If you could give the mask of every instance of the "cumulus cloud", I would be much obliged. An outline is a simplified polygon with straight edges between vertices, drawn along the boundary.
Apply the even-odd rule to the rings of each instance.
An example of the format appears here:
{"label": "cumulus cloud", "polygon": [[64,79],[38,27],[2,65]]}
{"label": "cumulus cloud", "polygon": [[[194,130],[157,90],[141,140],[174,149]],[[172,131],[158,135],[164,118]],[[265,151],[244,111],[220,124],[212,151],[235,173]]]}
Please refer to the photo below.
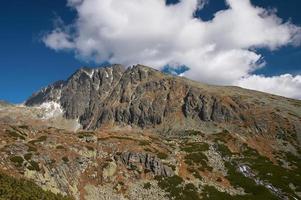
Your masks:
{"label": "cumulus cloud", "polygon": [[292,97],[292,98],[301,99],[301,75],[293,76],[290,74],[285,74],[280,76],[267,77],[256,75],[252,75],[248,77],[242,79],[237,82],[237,86],[238,85],[242,87],[247,87],[247,88],[275,94]]}
{"label": "cumulus cloud", "polygon": [[[68,5],[77,11],[77,17],[74,24],[57,27],[43,38],[44,43],[49,47],[56,50],[73,50],[77,57],[81,59],[102,62],[120,63],[126,65],[131,65],[139,63],[151,66],[159,70],[166,65],[176,68],[184,65],[190,67],[183,75],[194,80],[215,84],[232,85],[240,85],[251,89],[252,72],[265,65],[262,55],[256,52],[256,48],[266,48],[272,51],[286,45],[300,45],[301,37],[301,28],[294,25],[289,22],[284,22],[276,15],[275,11],[253,6],[249,0],[226,0],[227,8],[216,13],[211,21],[204,21],[198,18],[194,18],[194,13],[199,9],[203,9],[208,0],[183,0],[176,4],[166,5],[165,0],[68,0]],[[285,92],[281,93],[280,83],[278,90],[277,85],[266,91],[291,97],[295,97]],[[300,87],[291,87],[297,89],[293,93],[301,93]],[[278,78],[279,82],[284,81],[284,79]],[[266,78],[261,76],[261,80]],[[268,78],[265,80],[273,80]]]}
{"label": "cumulus cloud", "polygon": [[47,47],[51,48],[55,50],[70,49],[74,48],[75,47],[73,42],[70,41],[70,37],[67,33],[63,32],[59,29],[57,29],[50,32],[52,33],[43,38],[43,40]]}

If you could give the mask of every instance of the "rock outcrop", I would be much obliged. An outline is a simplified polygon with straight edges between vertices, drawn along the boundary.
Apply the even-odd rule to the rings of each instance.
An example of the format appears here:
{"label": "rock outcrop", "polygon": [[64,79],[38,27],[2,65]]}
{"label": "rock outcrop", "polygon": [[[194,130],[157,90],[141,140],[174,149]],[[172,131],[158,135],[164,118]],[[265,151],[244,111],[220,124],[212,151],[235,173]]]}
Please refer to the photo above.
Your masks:
{"label": "rock outcrop", "polygon": [[140,153],[128,152],[124,152],[119,155],[115,155],[114,158],[115,160],[119,161],[131,169],[134,169],[139,167],[137,166],[142,166],[143,170],[148,170],[157,176],[162,176],[169,177],[174,175],[173,171],[170,167],[163,164],[160,159],[153,155],[151,155],[147,153]]}

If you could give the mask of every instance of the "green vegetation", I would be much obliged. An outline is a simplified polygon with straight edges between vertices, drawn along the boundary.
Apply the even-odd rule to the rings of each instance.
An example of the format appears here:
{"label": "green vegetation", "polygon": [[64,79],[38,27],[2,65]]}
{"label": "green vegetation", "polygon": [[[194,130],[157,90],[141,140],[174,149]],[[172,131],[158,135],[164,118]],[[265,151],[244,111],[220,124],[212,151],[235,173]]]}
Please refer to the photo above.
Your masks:
{"label": "green vegetation", "polygon": [[3,200],[70,200],[73,198],[69,197],[65,197],[61,195],[57,195],[52,193],[51,192],[42,190],[41,188],[34,183],[30,181],[28,181],[24,179],[17,179],[0,172],[0,199]]}
{"label": "green vegetation", "polygon": [[292,184],[296,187],[296,191],[301,191],[301,159],[297,157],[290,153],[286,153],[286,160],[293,164],[294,168],[290,169],[285,168],[274,164],[267,158],[262,156],[255,150],[250,148],[245,145],[243,153],[244,158],[240,160],[249,164],[251,168],[257,172],[257,176],[261,179],[270,182],[274,186],[281,189],[285,192],[294,195],[295,191],[290,188],[289,185]]}
{"label": "green vegetation", "polygon": [[189,183],[185,185],[182,192],[183,196],[182,200],[183,199],[184,200],[185,199],[189,200],[187,199],[192,200],[196,200],[200,199],[199,196],[199,194],[196,187],[193,185],[195,184]]}
{"label": "green vegetation", "polygon": [[203,136],[205,135],[201,132],[196,130],[185,130],[184,134],[185,132],[185,135],[192,136],[198,136],[199,135]]}
{"label": "green vegetation", "polygon": [[259,185],[256,184],[255,181],[247,177],[246,177],[241,173],[236,170],[236,166],[235,166],[228,162],[225,162],[225,165],[228,170],[228,174],[226,177],[234,187],[242,187],[247,194],[249,194],[244,197],[251,196],[252,196],[253,199],[257,198],[260,199],[277,199],[270,191],[263,186]]}
{"label": "green vegetation", "polygon": [[251,179],[246,177],[242,174],[236,170],[235,166],[228,162],[226,162],[225,165],[228,170],[228,174],[226,178],[227,178],[234,187],[242,187],[247,194],[245,195],[240,195],[232,196],[227,193],[218,191],[217,189],[211,186],[205,186],[202,193],[203,197],[203,199],[208,200],[212,199],[217,200],[225,200],[223,199],[232,200],[242,200],[265,199],[274,200],[278,199],[277,197],[273,195],[270,191],[263,186],[258,185]]}
{"label": "green vegetation", "polygon": [[[242,187],[248,195],[238,198],[241,199],[249,199],[253,198],[264,199],[277,199],[265,186],[257,185],[253,179],[246,177],[241,173],[237,171],[238,163],[243,163],[249,166],[256,173],[256,177],[271,184],[275,187],[282,190],[284,192],[294,196],[296,191],[300,191],[301,187],[301,175],[300,170],[301,160],[297,157],[292,154],[287,154],[287,160],[294,164],[294,169],[290,170],[280,166],[273,163],[267,158],[261,155],[255,150],[251,148],[244,144],[241,148],[241,154],[235,158],[232,158],[232,162],[225,162],[225,166],[228,170],[227,178],[234,187]],[[222,144],[218,144],[218,150],[224,157],[226,156],[230,157],[233,155],[226,145]],[[293,184],[296,190],[294,191],[289,185]]]}
{"label": "green vegetation", "polygon": [[186,146],[181,147],[181,150],[186,152],[189,153],[196,152],[200,152],[209,150],[209,145],[206,143],[200,143],[194,142],[196,143],[189,143],[184,145]]}
{"label": "green vegetation", "polygon": [[62,160],[66,163],[70,161],[69,160],[68,157],[64,156],[63,158],[62,156]]}
{"label": "green vegetation", "polygon": [[18,128],[25,129],[27,129],[28,131],[29,127],[28,125],[21,125],[19,126],[18,127]]}
{"label": "green vegetation", "polygon": [[203,198],[201,199],[208,200],[252,200],[256,199],[261,200],[277,200],[279,199],[275,197],[270,194],[266,194],[266,197],[264,194],[260,193],[252,195],[249,194],[245,195],[240,195],[232,196],[229,194],[225,192],[221,192],[216,189],[215,187],[211,186],[205,186],[202,193]]}
{"label": "green vegetation", "polygon": [[50,159],[50,163],[49,164],[51,165],[57,162],[56,161],[55,159]]}
{"label": "green vegetation", "polygon": [[35,143],[43,142],[46,141],[47,137],[46,135],[42,136],[41,136],[35,140],[32,140],[27,143],[29,143],[35,145]]}
{"label": "green vegetation", "polygon": [[59,145],[55,147],[57,148],[55,149],[65,149],[65,147],[61,145]]}
{"label": "green vegetation", "polygon": [[98,142],[107,140],[107,138],[103,137],[99,138],[97,138],[97,140]]}
{"label": "green vegetation", "polygon": [[41,136],[36,140],[41,141],[46,141],[47,137],[46,135],[42,136]]}
{"label": "green vegetation", "polygon": [[131,170],[139,172],[138,169],[138,167],[136,165],[132,164],[131,164],[128,169]]}
{"label": "green vegetation", "polygon": [[125,184],[121,181],[119,181],[113,188],[114,190],[118,192],[119,191],[121,190],[124,185]]}
{"label": "green vegetation", "polygon": [[114,139],[126,140],[137,141],[137,140],[129,137],[119,136],[111,136],[107,139],[111,139],[109,138]]}
{"label": "green vegetation", "polygon": [[[253,200],[257,198],[249,195],[240,195],[232,196],[229,194],[225,192],[221,192],[216,189],[215,187],[206,185],[203,190],[202,193],[203,200]],[[274,200],[278,199],[274,197],[270,198],[261,197],[257,197],[258,199],[259,200],[271,200],[276,199]]]}
{"label": "green vegetation", "polygon": [[176,170],[176,166],[172,164],[168,163],[167,162],[167,166],[169,166],[174,172]]}
{"label": "green vegetation", "polygon": [[32,153],[27,153],[24,155],[24,159],[28,161],[32,158]]}
{"label": "green vegetation", "polygon": [[150,189],[151,187],[151,183],[147,182],[148,183],[144,183],[143,188],[146,189]]}
{"label": "green vegetation", "polygon": [[233,140],[231,141],[236,141],[237,139],[233,137],[229,131],[225,129],[224,130],[218,133],[213,135],[214,140],[217,144],[218,142],[221,143],[226,143],[228,141]]}
{"label": "green vegetation", "polygon": [[29,162],[30,166],[26,167],[30,170],[35,171],[40,171],[40,168],[38,163],[34,161],[31,161]]}
{"label": "green vegetation", "polygon": [[210,171],[212,171],[212,167],[211,167],[207,165],[208,159],[206,155],[205,155],[201,152],[196,152],[188,154],[184,157],[185,159],[185,163],[188,165],[192,165],[196,164],[200,170],[204,171],[206,169]]}
{"label": "green vegetation", "polygon": [[232,196],[227,193],[218,191],[215,187],[211,186],[207,186],[209,185],[205,186],[202,192],[203,200],[230,200],[236,198]]}
{"label": "green vegetation", "polygon": [[37,148],[32,144],[26,144],[28,148],[28,150],[26,151],[31,152],[37,152]]}
{"label": "green vegetation", "polygon": [[15,139],[19,138],[23,140],[25,140],[25,137],[27,137],[27,134],[21,130],[17,127],[13,126],[10,126],[11,130],[6,130],[6,131],[10,136],[15,138]]}
{"label": "green vegetation", "polygon": [[300,174],[301,172],[301,159],[293,154],[289,152],[287,152],[285,156],[286,156],[286,160],[293,165],[291,167],[297,170],[299,170]]}
{"label": "green vegetation", "polygon": [[297,107],[301,107],[301,102],[298,100],[290,99],[292,100],[289,100],[293,105]]}
{"label": "green vegetation", "polygon": [[25,137],[18,132],[14,130],[6,130],[6,134],[10,135],[8,136],[15,138],[13,139],[18,139],[25,140]]}
{"label": "green vegetation", "polygon": [[233,154],[226,145],[219,143],[217,145],[217,149],[223,158],[224,157],[231,157]]}
{"label": "green vegetation", "polygon": [[92,137],[93,136],[93,132],[79,132],[78,134],[78,138],[82,139],[86,137]]}
{"label": "green vegetation", "polygon": [[24,161],[23,157],[19,156],[14,156],[10,158],[11,162],[12,162],[16,165],[14,166],[21,167]]}
{"label": "green vegetation", "polygon": [[105,141],[111,139],[127,140],[132,141],[140,141],[138,140],[130,137],[118,136],[111,136],[107,137],[99,138],[96,140],[101,141]]}
{"label": "green vegetation", "polygon": [[154,152],[149,148],[144,148],[144,151],[149,152]]}
{"label": "green vegetation", "polygon": [[102,167],[103,169],[108,167],[109,166],[109,162],[104,162],[102,165]]}
{"label": "green vegetation", "polygon": [[157,155],[158,158],[161,159],[167,159],[168,157],[168,155],[166,153],[162,152],[158,152]]}
{"label": "green vegetation", "polygon": [[[40,171],[40,168],[38,163],[34,161],[30,160],[32,158],[32,154],[30,153],[28,153],[24,155],[24,158],[20,156],[14,156],[9,159],[14,163],[16,167],[21,167],[23,164],[26,159],[27,160],[29,164],[29,166],[27,168],[30,170]],[[25,160],[24,159],[25,157]]]}
{"label": "green vegetation", "polygon": [[[212,167],[211,167],[207,165],[208,159],[206,155],[202,152],[209,150],[209,145],[206,143],[200,143],[194,142],[196,143],[189,143],[184,145],[186,146],[181,147],[181,150],[186,152],[187,153],[184,158],[185,159],[185,163],[190,166],[195,166],[196,167],[200,170],[202,171],[209,170],[207,171],[212,171]],[[191,171],[196,171],[191,167],[190,168]],[[195,173],[196,176],[198,176],[198,173]]]}
{"label": "green vegetation", "polygon": [[150,145],[151,142],[146,140],[141,140],[140,142],[139,140],[139,145],[142,146]]}
{"label": "green vegetation", "polygon": [[163,177],[159,176],[155,177],[158,182],[158,186],[162,189],[166,191],[168,193],[168,197],[171,199],[178,200],[198,200],[200,199],[197,188],[191,183],[185,184],[185,183],[182,178],[176,175],[175,175],[171,177]]}

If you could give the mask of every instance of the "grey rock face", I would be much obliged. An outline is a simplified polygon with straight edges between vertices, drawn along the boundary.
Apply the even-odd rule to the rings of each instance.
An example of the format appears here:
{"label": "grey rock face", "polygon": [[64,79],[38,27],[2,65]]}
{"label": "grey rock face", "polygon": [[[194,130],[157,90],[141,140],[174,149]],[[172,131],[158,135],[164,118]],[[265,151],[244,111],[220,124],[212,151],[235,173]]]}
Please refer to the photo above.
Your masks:
{"label": "grey rock face", "polygon": [[61,97],[61,92],[66,83],[65,81],[58,81],[53,84],[48,86],[49,87],[44,88],[36,93],[33,94],[25,103],[25,105],[30,106],[39,105],[45,102],[52,101],[59,101]]}
{"label": "grey rock face", "polygon": [[229,104],[230,103],[225,103],[220,99],[216,96],[207,95],[203,92],[194,88],[193,88],[188,91],[188,92],[184,100],[183,111],[186,117],[199,118],[203,121],[227,122],[229,121],[236,120],[241,120],[238,114],[239,107],[238,106],[234,101]]}
{"label": "grey rock face", "polygon": [[154,175],[163,176],[173,176],[174,174],[173,170],[169,167],[163,164],[162,163],[156,156],[151,155],[147,153],[138,153],[128,152],[124,152],[120,154],[122,155],[115,155],[114,158],[115,160],[120,161],[125,165],[131,168],[137,167],[137,165],[142,165],[143,168],[148,170],[152,172]]}
{"label": "grey rock face", "polygon": [[61,81],[47,87],[36,93],[25,102],[27,106],[39,105],[48,101],[56,101],[62,106],[65,112],[65,117],[69,119],[78,119],[85,129],[93,129],[108,123],[129,124],[136,125],[140,127],[154,126],[163,123],[166,117],[177,114],[182,117],[197,118],[203,121],[227,121],[238,118],[232,108],[229,108],[220,103],[218,98],[204,93],[197,87],[192,87],[182,80],[162,73],[156,70],[143,66],[139,65],[126,69],[120,65],[113,65],[109,67],[94,69],[83,68],[74,73],[67,81]]}
{"label": "grey rock face", "polygon": [[49,86],[34,94],[26,101],[25,105],[30,106],[40,105],[41,104],[48,101],[54,101],[59,103],[63,108],[65,112],[65,117],[68,119],[75,119],[79,118],[82,124],[90,123],[84,119],[89,119],[92,115],[94,111],[98,110],[98,106],[102,106],[101,104],[104,99],[109,95],[112,89],[118,83],[120,78],[125,70],[123,66],[119,65],[115,65],[111,67],[95,69],[83,68],[74,73],[67,81],[61,81]]}
{"label": "grey rock face", "polygon": [[[188,79],[168,75],[148,67],[137,65],[127,69],[121,65],[112,65],[112,66],[94,69],[83,68],[74,73],[67,81],[61,81],[47,87],[36,93],[25,102],[27,106],[39,105],[48,101],[54,101],[59,103],[64,110],[66,119],[79,119],[80,124],[86,129],[95,129],[107,125],[129,125],[141,127],[154,127],[158,125],[166,126],[173,126],[170,121],[177,124],[184,121],[189,121],[189,129],[191,124],[201,124],[207,122],[222,124],[231,124],[248,127],[259,132],[266,132],[273,128],[272,120],[268,121],[272,107],[263,102],[276,102],[274,96],[232,87],[222,87],[206,85],[187,80]],[[288,100],[283,98],[277,97],[283,102]]]}

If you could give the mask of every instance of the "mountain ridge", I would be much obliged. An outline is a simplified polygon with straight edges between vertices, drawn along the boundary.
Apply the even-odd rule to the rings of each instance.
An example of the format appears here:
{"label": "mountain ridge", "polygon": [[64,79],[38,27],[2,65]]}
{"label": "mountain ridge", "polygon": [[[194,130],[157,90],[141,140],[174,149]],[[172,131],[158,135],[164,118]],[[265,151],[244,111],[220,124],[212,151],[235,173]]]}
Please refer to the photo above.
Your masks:
{"label": "mountain ridge", "polygon": [[[254,131],[262,133],[267,132],[272,129],[284,129],[273,122],[266,121],[273,113],[280,123],[284,122],[286,118],[295,118],[292,116],[283,117],[283,112],[291,112],[300,117],[301,111],[299,106],[300,101],[278,96],[231,86],[214,86],[200,83],[184,78],[166,74],[143,65],[137,65],[130,68],[126,68],[121,65],[113,65],[111,66],[94,69],[82,68],[78,70],[65,81],[60,81],[55,83],[36,93],[25,102],[25,105],[30,106],[38,105],[48,101],[54,101],[59,103],[65,112],[66,119],[78,119],[81,125],[86,129],[94,129],[108,125],[133,125],[142,128],[148,128],[172,126],[179,123],[186,127],[200,129],[199,124],[207,123],[213,125],[217,123],[233,125],[237,127],[246,126]],[[299,129],[298,117],[290,122]],[[267,122],[262,124],[261,120]]]}

